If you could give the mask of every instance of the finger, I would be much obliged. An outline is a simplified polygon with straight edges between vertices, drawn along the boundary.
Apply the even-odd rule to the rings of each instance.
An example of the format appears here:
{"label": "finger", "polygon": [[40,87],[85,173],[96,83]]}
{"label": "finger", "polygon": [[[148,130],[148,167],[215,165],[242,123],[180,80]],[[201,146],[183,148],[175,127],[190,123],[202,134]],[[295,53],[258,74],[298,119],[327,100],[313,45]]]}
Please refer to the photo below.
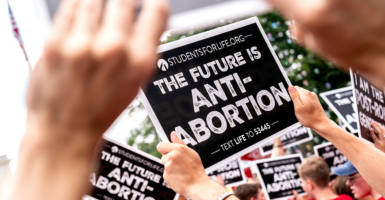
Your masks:
{"label": "finger", "polygon": [[169,153],[179,147],[180,147],[181,144],[176,143],[162,142],[158,144],[157,149],[162,155],[165,155]]}
{"label": "finger", "polygon": [[377,123],[373,121],[372,120],[371,125],[375,130],[378,134],[378,137],[380,141],[384,141],[385,140],[384,137],[384,131],[382,126],[381,126]]}
{"label": "finger", "polygon": [[296,190],[292,190],[293,193],[295,197],[295,199],[298,199],[298,194]]}
{"label": "finger", "polygon": [[99,27],[103,10],[103,4],[104,0],[80,0],[79,5],[79,10],[75,20],[75,29],[82,31],[86,31],[88,33],[94,33]]}
{"label": "finger", "polygon": [[303,105],[300,98],[300,95],[296,87],[292,86],[291,85],[288,89],[290,95],[292,100],[293,100],[294,105],[295,109],[296,109]]}
{"label": "finger", "polygon": [[67,33],[71,28],[78,8],[79,1],[77,0],[64,0],[60,5],[60,6],[54,18],[53,23],[53,29],[54,35],[58,35]]}
{"label": "finger", "polygon": [[369,129],[369,130],[373,140],[374,144],[375,144],[379,141],[372,128]]}
{"label": "finger", "polygon": [[180,144],[185,145],[185,144],[177,135],[175,131],[174,130],[171,134],[171,140],[173,143],[177,143]]}
{"label": "finger", "polygon": [[164,165],[165,164],[169,161],[169,157],[166,153],[166,155],[163,155],[161,159],[161,161]]}
{"label": "finger", "polygon": [[[136,1],[134,0],[110,0],[106,8],[105,16],[103,20],[103,26],[106,30],[110,30],[110,29],[114,30],[118,29],[122,33],[126,35],[128,35],[131,29],[135,17]],[[152,26],[151,22],[150,24],[146,24],[149,26]]]}
{"label": "finger", "polygon": [[164,31],[166,27],[168,15],[168,3],[164,0],[143,0],[143,8],[134,29],[134,33],[135,41],[140,44],[144,44],[150,42],[159,43],[160,36]]}
{"label": "finger", "polygon": [[373,122],[372,120],[371,125],[380,135],[383,135],[384,134],[384,130],[385,130],[381,125],[374,121]]}

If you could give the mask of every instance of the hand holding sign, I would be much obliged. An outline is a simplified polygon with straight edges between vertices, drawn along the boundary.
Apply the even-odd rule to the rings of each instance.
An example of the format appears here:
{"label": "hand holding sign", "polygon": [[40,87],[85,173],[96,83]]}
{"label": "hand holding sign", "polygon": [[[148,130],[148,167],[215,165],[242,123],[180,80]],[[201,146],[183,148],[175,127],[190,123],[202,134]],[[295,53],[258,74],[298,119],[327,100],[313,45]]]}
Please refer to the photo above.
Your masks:
{"label": "hand holding sign", "polygon": [[372,120],[371,125],[374,129],[377,133],[377,137],[376,135],[373,130],[373,129],[370,129],[370,132],[374,142],[375,147],[383,152],[385,152],[385,131],[384,127],[383,127],[379,124]]}
{"label": "hand holding sign", "polygon": [[311,128],[317,130],[318,126],[325,124],[322,122],[330,122],[326,115],[322,107],[316,94],[314,93],[296,86],[292,86],[288,89],[294,104],[296,117],[303,126]]}
{"label": "hand holding sign", "polygon": [[162,162],[165,166],[164,174],[163,176],[169,186],[176,192],[188,198],[196,200],[212,198],[213,199],[217,198],[226,191],[226,189],[214,181],[209,178],[206,174],[199,156],[194,150],[186,146],[182,140],[177,136],[175,132],[171,132],[171,141],[174,143],[164,142],[160,143],[157,148],[159,152],[163,155]]}

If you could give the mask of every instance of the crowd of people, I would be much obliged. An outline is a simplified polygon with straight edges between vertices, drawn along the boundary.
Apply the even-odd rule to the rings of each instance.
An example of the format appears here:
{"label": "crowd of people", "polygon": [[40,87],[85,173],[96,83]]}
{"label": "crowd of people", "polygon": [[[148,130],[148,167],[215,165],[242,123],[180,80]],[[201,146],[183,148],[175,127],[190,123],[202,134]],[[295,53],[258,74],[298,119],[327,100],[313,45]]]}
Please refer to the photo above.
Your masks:
{"label": "crowd of people", "polygon": [[[304,200],[308,199],[315,200],[383,200],[385,199],[367,183],[350,161],[347,161],[346,163],[335,168],[331,171],[324,158],[317,156],[312,156],[304,160],[298,168],[298,173],[301,179],[302,187],[306,194],[305,196],[300,196],[294,189],[292,192],[296,200]],[[265,200],[265,194],[260,184],[258,183],[246,183],[235,188],[234,195],[241,200]],[[284,156],[285,154],[280,138],[274,139],[273,151],[271,157],[275,157]],[[375,132],[381,133],[385,129],[375,122],[372,122]],[[378,149],[382,149],[384,145],[376,144]],[[335,177],[331,180],[332,174],[337,177]],[[373,130],[370,131],[374,134]],[[216,181],[221,184],[217,179]]]}
{"label": "crowd of people", "polygon": [[[81,199],[89,187],[88,181],[90,172],[95,165],[94,152],[100,150],[97,142],[106,130],[135,97],[141,85],[145,85],[153,73],[159,39],[167,25],[168,7],[166,0],[142,0],[142,11],[136,17],[136,0],[63,0],[52,24],[51,32],[47,38],[44,51],[31,76],[27,97],[28,112],[27,129],[21,144],[16,170],[5,200],[40,200],[44,199],[69,200]],[[290,20],[294,21],[291,31],[298,43],[306,47],[343,67],[358,70],[380,85],[385,87],[385,0],[268,0]],[[326,116],[316,94],[292,85],[288,90],[294,104],[296,116],[301,124],[312,129],[332,143],[350,161],[333,171],[336,175],[349,177],[336,179],[329,188],[329,173],[324,161],[317,157],[307,159],[300,165],[299,172],[307,197],[296,195],[296,199],[349,199],[349,188],[356,199],[371,198],[382,199],[385,194],[385,173],[382,172],[385,161],[385,153],[343,130]],[[161,160],[165,167],[163,178],[173,190],[183,196],[195,200],[216,200],[229,192],[225,188],[208,177],[197,153],[185,145],[174,131],[171,135],[172,143],[162,142],[156,147],[163,156]],[[264,199],[259,185],[238,186],[235,195],[226,195],[226,200],[247,199]],[[376,147],[383,146],[385,133],[381,127],[372,123],[380,138],[374,137]],[[283,151],[276,151],[279,156]]]}

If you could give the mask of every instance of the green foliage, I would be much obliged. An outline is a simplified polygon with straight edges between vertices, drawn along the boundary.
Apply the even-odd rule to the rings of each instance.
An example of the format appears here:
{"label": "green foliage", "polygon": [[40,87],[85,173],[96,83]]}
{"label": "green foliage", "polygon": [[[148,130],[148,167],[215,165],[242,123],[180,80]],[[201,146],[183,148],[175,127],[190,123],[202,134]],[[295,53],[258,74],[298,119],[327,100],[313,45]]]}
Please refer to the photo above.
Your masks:
{"label": "green foliage", "polygon": [[[258,17],[265,32],[292,84],[302,87],[318,94],[322,92],[347,86],[350,79],[348,74],[336,68],[334,64],[326,61],[304,48],[294,43],[290,34],[288,24],[277,12],[272,12]],[[158,140],[156,132],[148,116],[140,128],[132,131],[128,143],[130,145],[136,145],[139,149],[160,158],[160,154],[157,152],[156,147]],[[288,153],[302,152],[305,157],[313,153],[313,145],[320,144],[326,142],[326,140],[314,132],[314,140],[293,148],[288,149]],[[206,31],[223,26],[233,22],[225,22],[216,27],[203,30],[191,31],[187,34],[170,36],[164,43],[167,43],[187,37]],[[336,115],[329,110],[327,104],[320,98],[321,103],[327,114],[332,120],[337,120]],[[149,137],[154,137],[148,144],[143,140]]]}
{"label": "green foliage", "polygon": [[140,128],[132,130],[130,134],[130,136],[127,142],[127,144],[131,146],[135,146],[139,149],[156,157],[161,158],[161,154],[157,151],[156,147],[159,142],[158,135],[156,134],[156,130],[149,117],[147,116],[140,126]]}

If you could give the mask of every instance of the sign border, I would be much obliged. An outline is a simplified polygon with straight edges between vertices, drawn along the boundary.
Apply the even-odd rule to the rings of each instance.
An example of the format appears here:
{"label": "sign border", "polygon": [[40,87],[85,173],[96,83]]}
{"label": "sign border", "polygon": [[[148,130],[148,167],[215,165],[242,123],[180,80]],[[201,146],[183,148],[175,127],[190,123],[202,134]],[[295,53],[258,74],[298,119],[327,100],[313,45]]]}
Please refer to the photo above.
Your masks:
{"label": "sign border", "polygon": [[[271,199],[270,198],[267,192],[267,189],[265,188],[265,184],[263,180],[259,169],[256,165],[257,164],[266,162],[266,160],[272,161],[279,160],[283,158],[290,158],[299,157],[302,163],[304,159],[301,153],[298,153],[294,154],[288,155],[276,157],[274,158],[270,158],[253,161],[252,160],[252,165],[255,165],[256,170],[258,177],[259,180],[264,191],[266,195],[265,195],[267,200],[286,200],[289,198],[295,197],[294,196],[294,195],[287,196],[279,198]],[[306,194],[306,192],[302,193],[297,193],[300,195]]]}
{"label": "sign border", "polygon": [[[307,132],[309,136],[308,138],[305,138],[301,140],[297,141],[293,143],[288,144],[283,146],[283,148],[288,148],[305,142],[311,141],[313,139],[313,135],[311,129],[304,126],[307,130]],[[262,156],[265,156],[272,153],[273,150],[271,150],[264,152],[262,147],[263,146],[259,147],[260,152]]]}
{"label": "sign border", "polygon": [[[158,46],[157,53],[160,53],[193,43],[231,31],[249,25],[256,24],[264,39],[264,40],[270,51],[288,86],[292,86],[292,85],[285,72],[280,62],[267,37],[265,32],[262,27],[257,17],[252,17],[247,19],[231,24],[211,30],[176,41]],[[302,125],[298,122],[291,125],[280,131],[276,132],[273,136],[268,137],[263,140],[248,147],[205,169],[206,173],[211,172],[253,150],[257,148],[262,144],[276,137],[278,137],[284,134],[301,126]],[[162,141],[166,141],[170,142],[167,137],[148,100],[141,86],[139,93],[139,97],[147,111],[154,125],[159,137]]]}
{"label": "sign border", "polygon": [[[355,91],[354,82],[354,77],[353,72],[351,68],[349,68],[350,75],[352,83],[353,92],[354,98],[356,102],[355,103],[357,113],[356,111],[356,117],[358,124],[357,122],[358,127],[357,125],[358,131],[358,136],[359,138],[372,146],[374,146],[374,143],[371,142],[363,138],[361,134],[360,121],[360,119],[358,117],[358,108],[356,95]],[[368,82],[371,84],[373,83]]]}
{"label": "sign border", "polygon": [[[351,86],[350,86],[333,90],[325,92],[319,94],[322,98],[328,105],[342,122],[348,127],[352,134],[357,133],[358,133],[359,126],[359,122],[357,117],[357,129],[355,130],[346,120],[341,114],[329,100],[326,96],[327,95],[339,92],[344,91],[351,89],[353,93],[354,100],[356,101],[354,93],[354,89],[353,85]],[[354,102],[355,104],[357,103],[355,102]]]}

